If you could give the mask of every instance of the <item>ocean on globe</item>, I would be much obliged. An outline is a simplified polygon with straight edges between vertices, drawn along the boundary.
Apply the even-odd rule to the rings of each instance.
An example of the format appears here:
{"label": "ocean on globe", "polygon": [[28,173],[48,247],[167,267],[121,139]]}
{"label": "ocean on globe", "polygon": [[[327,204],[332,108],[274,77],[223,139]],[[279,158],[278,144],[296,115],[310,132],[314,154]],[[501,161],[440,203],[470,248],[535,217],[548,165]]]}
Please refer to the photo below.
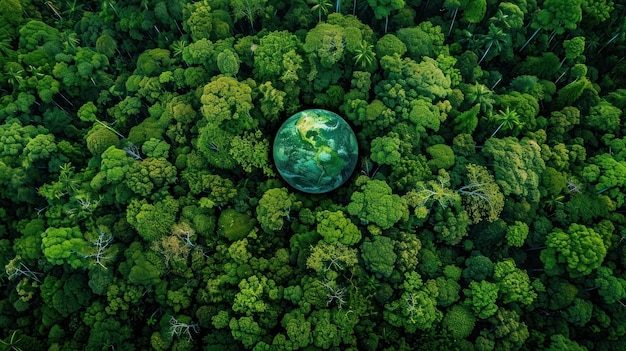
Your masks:
{"label": "ocean on globe", "polygon": [[331,111],[320,109],[309,109],[294,114],[283,123],[275,137],[273,147],[273,158],[279,173],[287,183],[300,191],[317,194],[332,191],[344,183],[351,175],[355,169],[358,158],[358,145],[356,137],[352,129],[344,119]]}

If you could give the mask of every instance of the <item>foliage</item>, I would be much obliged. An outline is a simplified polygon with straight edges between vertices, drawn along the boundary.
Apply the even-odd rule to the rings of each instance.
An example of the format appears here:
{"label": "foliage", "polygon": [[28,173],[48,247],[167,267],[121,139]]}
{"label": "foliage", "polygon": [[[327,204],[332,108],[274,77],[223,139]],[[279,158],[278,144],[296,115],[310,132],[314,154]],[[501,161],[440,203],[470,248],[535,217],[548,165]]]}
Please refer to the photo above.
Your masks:
{"label": "foliage", "polygon": [[541,259],[544,264],[547,273],[551,275],[556,275],[561,269],[565,268],[571,277],[577,277],[590,274],[593,270],[599,267],[602,263],[606,254],[606,248],[602,237],[593,228],[589,228],[583,225],[573,223],[568,227],[567,231],[558,228],[551,232],[546,239],[547,248],[542,251],[541,255]]}
{"label": "foliage", "polygon": [[361,188],[361,192],[354,192],[351,198],[351,201],[347,208],[348,212],[352,215],[357,216],[364,224],[374,224],[384,229],[388,229],[405,216],[408,212],[405,201],[397,195],[393,194],[391,189],[384,181],[378,180],[371,180],[365,177],[361,177],[357,183]]}
{"label": "foliage", "polygon": [[353,245],[360,241],[361,237],[361,233],[356,225],[349,220],[342,211],[333,212],[326,210],[318,212],[316,217],[317,221],[317,231],[324,239],[328,243],[332,243],[337,241],[345,245]]}
{"label": "foliage", "polygon": [[[626,32],[623,3],[613,0],[443,0],[439,1],[397,0],[337,1],[326,0],[68,1],[0,0],[0,258],[3,287],[0,297],[0,349],[25,350],[286,350],[309,349],[358,350],[622,350],[626,333],[626,216],[626,133],[623,112],[626,107]],[[279,123],[303,108],[325,108],[343,115],[356,132],[360,156],[355,173],[338,189],[325,194],[307,194],[288,187],[273,166],[270,150]]]}

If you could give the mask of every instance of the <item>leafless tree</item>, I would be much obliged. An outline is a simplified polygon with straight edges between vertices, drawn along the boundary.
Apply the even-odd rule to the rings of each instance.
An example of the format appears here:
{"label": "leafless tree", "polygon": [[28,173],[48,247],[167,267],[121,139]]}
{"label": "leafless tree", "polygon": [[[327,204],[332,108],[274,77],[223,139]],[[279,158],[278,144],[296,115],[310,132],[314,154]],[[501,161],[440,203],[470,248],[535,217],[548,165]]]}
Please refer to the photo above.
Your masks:
{"label": "leafless tree", "polygon": [[190,324],[181,322],[176,319],[173,315],[170,319],[170,332],[172,336],[176,335],[177,336],[186,335],[189,341],[193,341],[192,340],[191,330],[195,333],[199,333],[199,327],[197,323]]}
{"label": "leafless tree", "polygon": [[41,284],[39,277],[44,273],[36,272],[32,271],[28,266],[21,261],[21,256],[17,255],[5,266],[5,271],[11,281],[16,278],[21,276],[25,276]]}

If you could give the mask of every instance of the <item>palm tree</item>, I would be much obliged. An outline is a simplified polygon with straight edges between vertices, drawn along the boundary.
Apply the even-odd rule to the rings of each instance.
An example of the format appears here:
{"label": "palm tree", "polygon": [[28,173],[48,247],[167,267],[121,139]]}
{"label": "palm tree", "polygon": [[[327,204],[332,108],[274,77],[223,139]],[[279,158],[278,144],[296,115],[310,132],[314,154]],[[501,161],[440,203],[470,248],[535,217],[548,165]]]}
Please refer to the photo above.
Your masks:
{"label": "palm tree", "polygon": [[314,0],[314,5],[311,9],[312,12],[318,12],[318,22],[321,22],[322,14],[327,15],[329,12],[330,8],[332,8],[332,3],[331,5],[330,0]]}
{"label": "palm tree", "polygon": [[500,28],[494,25],[495,24],[490,24],[488,33],[480,36],[479,42],[486,48],[481,58],[478,63],[479,65],[483,60],[493,49],[496,54],[501,52],[506,46],[511,44],[511,39],[509,35]]}
{"label": "palm tree", "polygon": [[461,7],[461,2],[458,0],[447,0],[443,2],[443,7],[449,10],[454,10],[453,15],[451,23],[449,29],[448,35],[450,35],[457,15],[460,7]]}
{"label": "palm tree", "polygon": [[62,34],[62,41],[65,48],[72,47],[70,48],[74,49],[80,44],[80,40],[75,32],[65,31]]}
{"label": "palm tree", "polygon": [[493,118],[496,123],[500,122],[500,124],[490,137],[494,137],[496,133],[501,129],[505,129],[513,130],[524,125],[519,119],[519,116],[517,112],[507,107],[505,111],[500,110]]}
{"label": "palm tree", "polygon": [[509,29],[512,27],[509,23],[509,17],[508,15],[503,13],[503,12],[500,8],[495,15],[489,19],[493,22],[501,24],[507,29]]}
{"label": "palm tree", "polygon": [[9,340],[9,341],[0,340],[0,343],[10,348],[10,350],[17,351],[22,351],[22,349],[16,345],[17,343],[21,341],[21,339],[14,340],[16,335],[17,331],[16,329],[12,334]]}
{"label": "palm tree", "polygon": [[74,14],[79,12],[83,12],[82,8],[84,4],[78,3],[78,1],[76,0],[67,0],[66,3],[66,8],[62,13],[67,16],[69,21],[73,21]]}
{"label": "palm tree", "polygon": [[23,82],[24,78],[23,76],[24,70],[14,70],[14,68],[13,67],[9,67],[7,73],[8,77],[7,82],[13,86],[13,91],[17,90],[20,84]]}
{"label": "palm tree", "polygon": [[477,36],[473,33],[467,29],[463,29],[460,33],[460,37],[459,42],[465,46],[467,50],[474,51],[478,49],[478,43]]}
{"label": "palm tree", "polygon": [[469,87],[469,88],[465,94],[465,99],[470,105],[479,104],[481,111],[487,115],[490,115],[493,108],[495,101],[493,97],[493,92],[484,85],[479,83],[475,83],[474,85]]}
{"label": "palm tree", "polygon": [[2,54],[5,56],[9,56],[9,54],[12,50],[12,46],[11,44],[12,40],[8,33],[6,31],[2,30],[1,32],[0,30],[0,54]]}
{"label": "palm tree", "polygon": [[173,43],[172,42],[171,48],[173,52],[174,57],[180,57],[182,58],[184,50],[188,44],[186,40],[178,40]]}
{"label": "palm tree", "polygon": [[359,48],[355,50],[356,53],[354,57],[355,64],[359,65],[363,68],[367,67],[373,62],[375,57],[375,53],[373,50],[373,45],[368,43],[367,41],[363,40]]}

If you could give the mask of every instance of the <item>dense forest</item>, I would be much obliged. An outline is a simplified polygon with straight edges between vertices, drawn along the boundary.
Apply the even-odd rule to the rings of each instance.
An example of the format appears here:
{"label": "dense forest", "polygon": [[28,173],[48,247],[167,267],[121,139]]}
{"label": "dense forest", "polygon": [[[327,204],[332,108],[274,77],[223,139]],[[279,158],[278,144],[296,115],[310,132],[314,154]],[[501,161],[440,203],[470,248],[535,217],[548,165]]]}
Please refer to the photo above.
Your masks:
{"label": "dense forest", "polygon": [[[626,4],[616,0],[85,0],[0,0],[0,331],[0,350],[478,350],[622,350],[626,349],[626,130],[622,116],[626,103]],[[278,174],[272,159],[272,142],[278,128],[292,113],[311,108],[327,109],[343,116],[357,134],[359,157],[355,172],[339,189],[323,194],[307,194],[290,187]]]}

